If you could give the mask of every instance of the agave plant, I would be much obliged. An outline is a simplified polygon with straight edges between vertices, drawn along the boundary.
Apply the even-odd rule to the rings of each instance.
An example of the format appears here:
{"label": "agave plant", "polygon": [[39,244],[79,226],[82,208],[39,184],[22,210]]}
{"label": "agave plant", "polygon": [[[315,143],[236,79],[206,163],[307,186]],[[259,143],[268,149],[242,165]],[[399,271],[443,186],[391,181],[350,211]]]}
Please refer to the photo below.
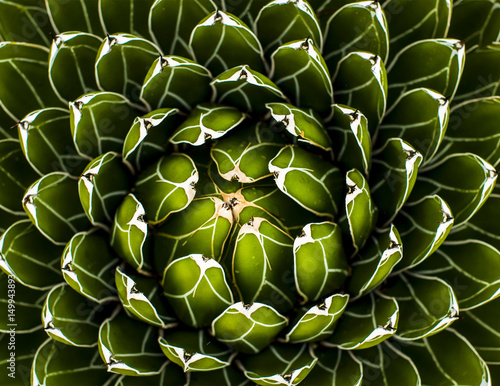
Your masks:
{"label": "agave plant", "polygon": [[500,192],[495,186],[500,153],[500,6],[496,0],[388,0],[384,2],[339,0],[125,0],[121,1],[1,0],[0,9],[0,177],[1,384],[64,385],[360,385],[482,385],[500,381]]}

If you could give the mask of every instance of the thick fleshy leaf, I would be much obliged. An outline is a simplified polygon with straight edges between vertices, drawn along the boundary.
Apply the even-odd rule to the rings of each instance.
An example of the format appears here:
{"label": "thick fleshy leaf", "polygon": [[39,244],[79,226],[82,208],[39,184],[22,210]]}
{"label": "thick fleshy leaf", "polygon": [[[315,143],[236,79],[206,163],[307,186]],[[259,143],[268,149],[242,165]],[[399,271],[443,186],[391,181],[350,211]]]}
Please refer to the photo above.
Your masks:
{"label": "thick fleshy leaf", "polygon": [[369,348],[378,344],[395,334],[398,325],[399,313],[399,309],[397,301],[393,298],[376,296],[372,292],[370,294],[348,305],[345,310],[333,334],[324,344],[349,350]]}
{"label": "thick fleshy leaf", "polygon": [[316,363],[317,359],[314,355],[309,345],[305,344],[299,345],[287,345],[275,344],[264,351],[256,355],[246,357],[240,361],[240,366],[246,377],[259,385],[279,385],[294,386],[299,384],[309,373]]}
{"label": "thick fleshy leaf", "polygon": [[[390,53],[396,54],[410,44],[418,40],[445,37],[448,31],[452,13],[452,1],[448,0],[437,0],[425,2],[408,0],[390,0],[383,3],[384,10],[390,14],[388,18],[390,37]],[[456,36],[452,34],[449,36]]]}
{"label": "thick fleshy leaf", "polygon": [[189,44],[195,60],[199,63],[206,67],[215,75],[239,65],[245,64],[259,72],[264,72],[265,70],[262,48],[259,41],[252,31],[240,20],[233,15],[217,10],[209,16],[200,21],[196,27],[192,31]]}
{"label": "thick fleshy leaf", "polygon": [[500,281],[498,277],[500,270],[500,251],[480,240],[466,239],[465,240],[445,242],[435,253],[433,257],[427,260],[414,270],[420,274],[430,276],[435,276],[445,280],[453,289],[458,301],[461,310],[472,309],[492,300],[500,295]]}
{"label": "thick fleshy leaf", "polygon": [[210,82],[212,78],[210,71],[204,67],[189,59],[177,56],[160,56],[152,64],[145,78],[141,89],[140,98],[143,103],[151,109],[158,109],[163,107],[178,108],[186,111],[190,111],[197,105],[208,99],[211,94]]}
{"label": "thick fleshy leaf", "polygon": [[68,31],[82,31],[98,35],[102,35],[103,31],[101,25],[99,15],[98,0],[88,0],[84,2],[75,1],[45,0],[48,13],[53,29],[58,33]]}
{"label": "thick fleshy leaf", "polygon": [[227,104],[248,112],[255,112],[263,115],[266,111],[266,104],[274,102],[283,102],[287,99],[278,86],[272,82],[269,78],[259,72],[255,71],[246,65],[243,65],[227,70],[215,78],[211,83],[214,90],[214,95],[213,99],[222,104]]}
{"label": "thick fleshy leaf", "polygon": [[255,30],[266,54],[270,54],[277,48],[282,45],[291,41],[302,39],[309,37],[315,42],[318,47],[322,47],[323,43],[322,32],[314,11],[307,1],[301,0],[273,0],[261,8],[255,20]]}
{"label": "thick fleshy leaf", "polygon": [[78,184],[79,195],[81,204],[88,218],[93,225],[100,226],[108,230],[108,224],[112,223],[116,211],[123,199],[129,192],[131,185],[130,179],[131,175],[130,171],[122,162],[121,158],[117,153],[111,152],[107,152],[90,162],[85,169],[79,179]]}
{"label": "thick fleshy leaf", "polygon": [[219,261],[222,256],[224,246],[228,238],[234,221],[230,206],[225,202],[215,197],[208,197],[194,200],[184,211],[172,215],[154,234],[154,261],[157,272],[162,273],[168,264],[173,260],[191,254],[202,254],[206,257]]}
{"label": "thick fleshy leaf", "polygon": [[114,286],[114,274],[115,266],[119,264],[119,259],[115,255],[108,242],[108,236],[104,231],[95,229],[90,231],[75,234],[67,245],[60,259],[61,270],[65,281],[76,291],[95,302],[102,303],[112,300],[117,300],[116,289]]}
{"label": "thick fleshy leaf", "polygon": [[346,5],[333,14],[328,16],[328,20],[324,29],[325,40],[323,50],[325,60],[332,73],[335,72],[338,62],[349,53],[355,51],[365,51],[380,56],[383,62],[386,62],[389,52],[389,38],[387,22],[384,12],[380,3],[373,1],[361,1]]}
{"label": "thick fleshy leaf", "polygon": [[447,385],[451,384],[462,385],[482,384],[487,385],[491,384],[489,371],[484,361],[470,343],[462,336],[456,332],[452,327],[436,335],[417,341],[393,342],[393,346],[400,350],[410,358],[416,366],[421,378],[422,384],[438,384]]}
{"label": "thick fleshy leaf", "polygon": [[454,39],[429,39],[415,42],[407,46],[402,50],[397,53],[387,70],[388,74],[389,90],[388,106],[390,106],[399,99],[401,95],[412,89],[424,87],[429,88],[443,95],[451,100],[456,92],[464,66],[465,58],[465,49],[464,45],[461,41]]}
{"label": "thick fleshy leaf", "polygon": [[168,363],[157,342],[155,333],[156,327],[137,321],[127,316],[125,312],[121,311],[117,308],[113,315],[102,324],[99,331],[98,342],[99,353],[109,372],[127,375],[144,376],[159,374]]}
{"label": "thick fleshy leaf", "polygon": [[74,175],[79,174],[82,170],[86,163],[77,153],[75,149],[69,128],[70,124],[69,113],[67,109],[57,108],[46,108],[48,109],[37,110],[29,114],[21,120],[17,126],[21,148],[30,165],[40,176],[55,171],[62,171]]}
{"label": "thick fleshy leaf", "polygon": [[150,271],[152,267],[150,248],[151,242],[149,235],[149,229],[147,219],[146,221],[147,214],[142,204],[133,194],[129,194],[123,201],[116,213],[111,233],[110,244],[117,254],[137,271],[142,273]]}
{"label": "thick fleshy leaf", "polygon": [[436,277],[413,274],[410,272],[405,274],[401,274],[389,280],[380,291],[385,295],[393,297],[397,300],[399,307],[399,318],[397,336],[399,339],[410,340],[418,340],[435,334],[445,329],[458,319],[459,308],[457,300],[451,287],[444,281]]}
{"label": "thick fleshy leaf", "polygon": [[20,143],[15,139],[4,139],[0,141],[0,152],[1,156],[0,161],[0,208],[5,211],[14,216],[23,215],[22,198],[26,190],[35,179],[39,177],[32,169],[23,155]]}
{"label": "thick fleshy leaf", "polygon": [[16,282],[15,277],[8,274],[0,270],[0,286],[1,290],[0,295],[0,333],[8,334],[11,328],[15,327],[16,334],[29,334],[43,328],[40,322],[40,316],[46,292],[33,289],[24,285],[20,285]]}
{"label": "thick fleshy leaf", "polygon": [[348,268],[347,259],[342,244],[342,231],[336,224],[329,222],[322,222],[324,223],[308,224],[302,229],[302,233],[295,240],[293,245],[294,267],[294,275],[297,291],[302,298],[303,303],[310,301],[318,301],[319,299],[340,289],[347,277],[348,273]]}
{"label": "thick fleshy leaf", "polygon": [[416,203],[408,204],[399,212],[394,222],[400,233],[404,248],[404,252],[402,260],[397,266],[397,270],[404,270],[415,266],[419,264],[437,250],[446,238],[452,227],[454,222],[451,211],[446,202],[436,195],[425,197]]}
{"label": "thick fleshy leaf", "polygon": [[469,152],[477,155],[495,167],[500,163],[500,133],[498,130],[498,119],[500,112],[500,96],[468,100],[461,104],[454,106],[451,112],[450,119],[450,124],[442,145],[437,157],[445,157],[452,154]]}
{"label": "thick fleshy leaf", "polygon": [[365,52],[352,52],[342,58],[337,67],[336,71],[333,76],[333,87],[335,91],[335,102],[341,104],[347,105],[360,110],[367,117],[370,133],[373,135],[386,110],[387,96],[387,76],[385,67],[380,56]]}
{"label": "thick fleshy leaf", "polygon": [[45,300],[42,312],[42,324],[46,333],[53,339],[68,345],[80,347],[93,347],[97,345],[96,339],[99,329],[100,322],[103,320],[101,310],[101,306],[97,303],[92,302],[75,291],[64,282],[51,290]]}
{"label": "thick fleshy leaf", "polygon": [[[156,0],[128,0],[117,2],[113,0],[99,0],[99,17],[105,34],[109,34],[117,32],[126,32],[149,39],[149,30],[148,23],[150,8]],[[131,15],[128,17],[119,17],[122,15]]]}
{"label": "thick fleshy leaf", "polygon": [[196,0],[192,1],[176,0],[156,0],[150,9],[149,18],[149,30],[154,42],[168,55],[191,56],[189,41],[193,29],[200,21],[214,11],[216,7],[211,0]]}
{"label": "thick fleshy leaf", "polygon": [[272,67],[270,76],[276,84],[292,101],[292,103],[302,108],[312,108],[319,113],[323,115],[329,115],[331,112],[331,106],[333,102],[333,89],[328,68],[320,53],[320,51],[309,37],[307,39],[290,42],[280,46],[271,56]]}
{"label": "thick fleshy leaf", "polygon": [[49,80],[54,90],[61,100],[66,101],[74,100],[83,94],[97,90],[94,68],[95,59],[101,43],[101,38],[92,34],[80,32],[76,33],[72,32],[63,32],[55,37],[52,42],[49,58]]}
{"label": "thick fleshy leaf", "polygon": [[[0,94],[1,106],[0,113],[5,113],[12,121],[5,125],[12,125],[13,122],[17,122],[23,117],[34,110],[48,107],[61,106],[61,102],[54,92],[50,84],[47,76],[48,60],[48,48],[28,43],[0,42]],[[22,94],[22,99],[17,98]],[[9,118],[2,117],[4,120]]]}
{"label": "thick fleshy leaf", "polygon": [[175,131],[170,140],[174,144],[187,143],[194,146],[199,146],[204,144],[210,140],[220,138],[243,122],[245,118],[245,114],[232,107],[208,104],[203,104],[196,107],[187,118]]}
{"label": "thick fleshy leaf", "polygon": [[347,305],[349,299],[349,295],[335,294],[325,298],[323,302],[310,308],[303,307],[303,309],[292,323],[289,330],[283,339],[284,342],[298,343],[319,341],[332,334],[337,322]]}
{"label": "thick fleshy leaf", "polygon": [[294,282],[290,280],[293,273],[291,266],[292,262],[292,247],[293,239],[287,234],[264,218],[257,217],[252,219],[240,228],[237,239],[232,260],[232,266],[233,280],[242,299],[245,303],[260,302],[268,304],[274,307],[280,312],[285,312],[292,308],[295,302],[296,294]]}
{"label": "thick fleshy leaf", "polygon": [[233,295],[227,281],[224,270],[220,264],[213,259],[205,257],[200,254],[192,254],[185,257],[175,260],[166,267],[163,276],[162,284],[164,293],[169,303],[175,311],[180,320],[193,327],[209,326],[213,319],[233,303]]}
{"label": "thick fleshy leaf", "polygon": [[151,385],[160,386],[183,385],[188,385],[188,377],[184,373],[181,368],[169,360],[159,374],[145,377],[141,376],[131,376],[121,375],[113,385],[116,386],[144,386],[144,382],[148,382]]}
{"label": "thick fleshy leaf", "polygon": [[65,173],[59,172],[54,172],[46,175],[33,183],[27,190],[22,201],[24,209],[31,221],[46,238],[58,245],[65,245],[76,232],[88,229],[90,224],[79,201],[78,194],[78,183],[77,179]]}
{"label": "thick fleshy leaf", "polygon": [[225,346],[219,343],[204,330],[172,329],[163,332],[159,339],[160,346],[165,355],[173,362],[181,367],[185,373],[194,372],[212,371],[229,366],[232,358],[235,354]]}
{"label": "thick fleshy leaf", "polygon": [[116,267],[115,280],[118,296],[125,310],[140,320],[149,324],[162,328],[169,328],[176,320],[172,315],[171,311],[166,308],[161,288],[158,284],[157,280],[153,278],[147,278],[139,275],[128,273],[126,270]]}
{"label": "thick fleshy leaf", "polygon": [[477,155],[469,153],[451,154],[438,162],[427,167],[423,172],[419,174],[415,190],[410,199],[410,202],[420,201],[423,197],[433,194],[437,194],[444,199],[449,206],[453,215],[455,226],[464,223],[470,219],[477,210],[481,207],[488,197],[494,187],[498,174],[492,166]]}
{"label": "thick fleshy leaf", "polygon": [[88,159],[89,161],[108,151],[113,151],[121,153],[123,142],[135,118],[138,113],[126,98],[120,94],[109,92],[96,92],[85,94],[74,101],[69,103],[71,123],[71,131],[74,143],[79,154]]}
{"label": "thick fleshy leaf", "polygon": [[72,346],[61,343],[49,338],[42,344],[38,348],[34,356],[33,363],[31,370],[31,381],[33,385],[42,385],[53,386],[65,384],[77,385],[83,381],[87,383],[105,385],[111,376],[102,365],[102,361],[96,348],[85,348]]}
{"label": "thick fleshy leaf", "polygon": [[371,291],[386,279],[392,271],[394,267],[402,258],[402,245],[401,238],[396,228],[391,224],[390,228],[382,232],[373,233],[368,240],[366,245],[358,255],[356,259],[351,265],[352,271],[348,286],[349,292],[354,295],[353,299],[356,299]]}
{"label": "thick fleshy leaf", "polygon": [[341,193],[341,183],[342,177],[339,169],[334,166],[329,162],[318,157],[297,146],[285,146],[269,164],[269,170],[273,173],[276,183],[280,190],[308,210],[318,215],[333,218],[338,211]]}
{"label": "thick fleshy leaf", "polygon": [[314,348],[314,354],[318,359],[317,363],[300,385],[305,386],[329,385],[333,386],[337,385],[342,386],[355,386],[360,385],[363,377],[363,368],[362,364],[351,351],[343,350],[320,345]]}
{"label": "thick fleshy leaf", "polygon": [[398,138],[390,138],[384,145],[374,156],[372,171],[370,175],[370,186],[373,199],[380,212],[380,223],[389,224],[408,199],[417,179],[417,172],[422,160],[422,155],[406,142]]}
{"label": "thick fleshy leaf", "polygon": [[350,108],[349,106],[335,104],[333,106],[334,115],[327,128],[328,132],[330,136],[335,157],[339,166],[346,170],[354,168],[362,172],[367,176],[371,165],[371,139],[368,127],[368,120],[359,110]]}
{"label": "thick fleshy leaf", "polygon": [[134,101],[138,101],[143,81],[151,65],[159,54],[158,48],[154,44],[147,40],[128,34],[118,33],[111,35],[107,35],[100,47],[95,60],[95,74],[98,87],[104,91],[109,91],[119,93],[129,98]]}
{"label": "thick fleshy leaf", "polygon": [[298,108],[292,105],[283,103],[269,103],[265,106],[271,111],[271,115],[277,123],[282,124],[288,133],[295,137],[299,138],[299,141],[322,149],[326,151],[331,151],[331,140],[320,119],[313,109],[306,110]]}
{"label": "thick fleshy leaf", "polygon": [[[210,381],[214,384],[225,386],[248,386],[252,384],[250,380],[248,380],[236,366],[229,366],[221,369],[212,371],[209,373]],[[207,373],[203,372],[193,372],[186,374],[187,381],[186,386],[206,386],[207,382]]]}
{"label": "thick fleshy leaf", "polygon": [[211,157],[216,164],[218,173],[221,177],[229,181],[237,181],[243,183],[251,183],[262,179],[271,176],[268,167],[268,163],[277,153],[281,149],[285,142],[283,138],[270,127],[261,122],[248,127],[240,127],[232,133],[214,144],[211,149]]}
{"label": "thick fleshy leaf", "polygon": [[409,143],[423,156],[423,164],[427,162],[437,153],[447,129],[449,117],[449,102],[444,96],[429,89],[423,88],[417,88],[402,95],[386,114],[377,134],[377,143],[381,145],[385,144],[388,139],[396,137],[400,138]]}
{"label": "thick fleshy leaf", "polygon": [[256,354],[271,343],[288,322],[287,318],[277,312],[273,307],[260,303],[253,303],[246,305],[242,302],[233,304],[229,307],[212,322],[211,333],[220,341],[231,347],[237,351],[250,354]]}

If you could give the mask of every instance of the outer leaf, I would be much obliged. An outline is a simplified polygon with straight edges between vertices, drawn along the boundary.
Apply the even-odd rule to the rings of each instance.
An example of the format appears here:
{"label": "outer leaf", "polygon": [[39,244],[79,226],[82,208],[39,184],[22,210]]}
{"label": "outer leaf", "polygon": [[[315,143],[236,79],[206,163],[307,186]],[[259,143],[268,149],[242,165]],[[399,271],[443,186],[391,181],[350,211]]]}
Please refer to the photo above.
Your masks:
{"label": "outer leaf", "polygon": [[[113,33],[118,31],[129,32],[135,35],[149,39],[149,33],[148,22],[150,9],[155,0],[131,0],[118,2],[111,0],[99,0],[99,17],[105,34]],[[117,17],[117,15],[130,15],[130,17]]]}
{"label": "outer leaf", "polygon": [[[210,372],[210,381],[217,385],[234,386],[240,386],[251,385],[251,383],[242,373],[236,366],[229,366],[222,369]],[[204,372],[195,372],[187,374],[188,381],[185,386],[205,386],[207,381],[207,374]]]}
{"label": "outer leaf", "polygon": [[161,372],[157,375],[145,377],[129,376],[122,375],[115,381],[117,382],[112,384],[115,386],[144,386],[144,382],[147,378],[147,382],[151,382],[152,385],[162,386],[179,385],[183,385],[187,384],[187,378],[181,368],[172,362],[168,361],[166,365]]}
{"label": "outer leaf", "polygon": [[56,0],[45,0],[48,14],[53,28],[57,33],[67,31],[82,31],[98,35],[102,35],[102,31],[98,11],[98,0],[88,0],[84,2],[76,2],[72,1],[68,2],[63,2]]}
{"label": "outer leaf", "polygon": [[243,302],[239,302],[232,305],[212,321],[211,333],[221,342],[242,353],[255,354],[270,344],[287,323],[287,318],[278,313],[273,307],[260,303],[252,303],[246,306]]}
{"label": "outer leaf", "polygon": [[58,268],[58,264],[62,250],[62,248],[53,244],[39,233],[29,220],[22,220],[12,224],[0,238],[0,268],[6,273],[22,284],[32,289],[45,290],[50,288],[57,283],[61,281],[61,274]]}

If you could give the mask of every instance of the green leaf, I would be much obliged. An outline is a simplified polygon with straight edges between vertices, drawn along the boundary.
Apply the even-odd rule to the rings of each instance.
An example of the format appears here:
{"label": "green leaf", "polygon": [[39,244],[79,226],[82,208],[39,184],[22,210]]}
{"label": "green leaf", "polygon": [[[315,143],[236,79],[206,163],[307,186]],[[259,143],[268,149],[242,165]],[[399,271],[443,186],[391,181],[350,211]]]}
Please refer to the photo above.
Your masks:
{"label": "green leaf", "polygon": [[[46,292],[33,289],[23,285],[18,285],[14,277],[0,270],[0,310],[0,333],[8,334],[14,325],[17,337],[22,334],[29,335],[38,330],[42,330],[43,326],[40,323],[40,316]],[[43,340],[47,337],[44,333]]]}
{"label": "green leaf", "polygon": [[398,348],[412,360],[416,366],[421,378],[422,384],[445,385],[453,384],[460,385],[484,384],[486,385],[490,384],[490,375],[487,367],[484,361],[470,343],[462,336],[456,332],[452,327],[440,333],[424,339],[420,341],[408,341],[401,344],[394,342],[394,346]]}
{"label": "green leaf", "polygon": [[61,172],[54,172],[44,176],[33,183],[27,190],[22,200],[23,206],[31,221],[46,238],[57,245],[65,245],[75,233],[89,228],[89,222],[79,201],[78,194],[78,182],[76,178]]}
{"label": "green leaf", "polygon": [[444,199],[449,206],[454,217],[454,224],[457,226],[468,221],[487,199],[493,188],[498,175],[494,168],[480,157],[470,153],[461,153],[457,154],[452,154],[429,166],[419,175],[415,191],[409,202],[415,202],[421,200],[424,196],[432,194],[437,194]]}
{"label": "green leaf", "polygon": [[376,232],[367,240],[367,244],[357,256],[356,260],[351,263],[352,273],[348,285],[349,292],[354,295],[353,300],[358,298],[370,292],[386,279],[391,273],[394,267],[401,259],[403,255],[401,238],[396,228],[392,223],[389,229],[380,232]]}
{"label": "green leaf", "polygon": [[[113,0],[99,0],[99,15],[102,27],[106,35],[120,31],[126,32],[149,39],[150,35],[148,24],[150,10],[155,0],[130,0],[117,2]],[[130,17],[122,17],[121,15],[128,16]]]}
{"label": "green leaf", "polygon": [[266,69],[263,56],[262,48],[259,41],[252,31],[243,22],[233,15],[217,10],[199,22],[197,26],[192,31],[189,43],[190,48],[196,61],[206,67],[214,74],[218,74],[231,68],[242,64],[246,64],[259,72],[265,72]]}
{"label": "green leaf", "polygon": [[63,32],[55,37],[52,42],[50,52],[48,66],[50,84],[60,99],[66,101],[74,100],[83,94],[97,90],[94,68],[95,59],[101,43],[101,38],[92,34],[80,32],[76,33],[72,32]]}
{"label": "green leaf", "polygon": [[308,224],[302,229],[302,233],[295,240],[293,245],[294,267],[294,275],[297,291],[302,298],[303,303],[310,301],[317,301],[321,298],[328,295],[341,288],[348,275],[348,268],[347,259],[342,244],[342,231],[336,224],[329,222],[322,222],[324,223]]}
{"label": "green leaf", "polygon": [[212,371],[229,366],[231,361],[235,354],[229,349],[219,343],[205,331],[201,330],[191,330],[179,328],[164,331],[159,340],[160,347],[166,356],[173,362],[181,367],[185,373],[194,372],[201,372]]}
{"label": "green leaf", "polygon": [[129,194],[123,201],[117,210],[113,224],[110,241],[110,244],[117,254],[137,271],[143,273],[150,271],[152,267],[152,257],[150,253],[150,245],[151,240],[149,236],[150,232],[146,218],[147,215],[143,205],[133,194]]}
{"label": "green leaf", "polygon": [[55,340],[68,345],[80,347],[93,347],[97,346],[96,336],[98,334],[100,322],[102,322],[102,309],[100,305],[89,300],[75,291],[64,282],[59,285],[54,287],[48,294],[43,305],[42,316],[42,324],[46,333]]}
{"label": "green leaf", "polygon": [[86,0],[85,2],[75,1],[62,2],[59,0],[45,0],[48,13],[53,29],[58,33],[68,31],[82,31],[98,35],[102,35],[102,30],[99,15],[98,0]]}
{"label": "green leaf", "polygon": [[156,0],[150,9],[149,18],[149,30],[154,42],[168,55],[191,56],[189,41],[192,31],[199,22],[208,15],[215,10],[215,6],[211,0],[196,0],[192,1],[176,0]]}
{"label": "green leaf", "polygon": [[364,1],[345,5],[336,12],[329,15],[324,28],[325,41],[323,46],[324,58],[330,70],[335,73],[338,62],[349,53],[355,51],[364,51],[369,52],[375,55],[379,55],[385,64],[389,53],[389,36],[387,22],[382,6],[377,2],[370,2]]}
{"label": "green leaf", "polygon": [[170,155],[162,157],[154,164],[149,167],[139,175],[135,185],[135,193],[144,206],[145,210],[148,215],[148,223],[153,224],[157,224],[165,221],[167,217],[173,213],[178,212],[186,208],[191,202],[195,195],[195,185],[199,178],[198,172],[191,158],[183,153],[174,153]]}
{"label": "green leaf", "polygon": [[151,65],[158,56],[159,52],[158,48],[148,40],[137,37],[133,35],[121,33],[117,33],[112,35],[107,35],[100,47],[95,60],[95,74],[98,87],[103,91],[109,91],[119,93],[129,98],[134,101],[138,101],[142,83]]}
{"label": "green leaf", "polygon": [[138,171],[143,170],[163,155],[168,145],[171,134],[180,123],[182,119],[177,108],[166,108],[152,111],[144,116],[135,118],[135,119],[125,139],[122,152],[123,161],[131,169]]}
{"label": "green leaf", "polygon": [[129,273],[119,267],[116,267],[115,280],[118,296],[123,306],[123,308],[138,319],[151,325],[163,328],[167,328],[172,326],[176,320],[171,314],[171,311],[166,307],[161,288],[158,284],[157,280],[153,278],[148,278],[138,275]]}
{"label": "green leaf", "polygon": [[[53,91],[48,79],[47,74],[49,52],[46,47],[28,43],[0,42],[0,99],[2,102],[0,112],[4,112],[10,118],[12,123],[17,122],[25,115],[34,110],[46,107],[60,106],[61,102]],[[17,97],[22,94],[22,101]],[[12,124],[7,121],[7,125]]]}
{"label": "green leaf", "polygon": [[436,155],[445,135],[449,119],[449,101],[443,96],[429,89],[423,88],[418,88],[409,91],[402,95],[386,114],[377,134],[377,143],[383,145],[388,140],[395,137],[400,138],[409,143],[423,156],[423,164],[425,165],[430,159]]}
{"label": "green leaf", "polygon": [[[397,53],[412,43],[419,40],[425,39],[445,37],[448,31],[452,14],[452,2],[448,0],[437,0],[425,2],[416,2],[409,0],[390,0],[383,3],[384,10],[388,11],[390,17],[387,18],[390,35],[390,52]],[[455,36],[453,33],[449,36]]]}
{"label": "green leaf", "polygon": [[326,64],[321,55],[319,50],[310,38],[303,40],[298,40],[281,45],[271,56],[271,61],[272,65],[270,75],[274,80],[276,84],[286,94],[291,97],[292,103],[302,108],[311,108],[323,115],[327,115],[331,113],[331,106],[333,102],[333,89],[330,74]]}
{"label": "green leaf", "polygon": [[[116,289],[114,286],[114,274],[115,266],[119,264],[119,259],[115,255],[108,242],[109,235],[102,230],[95,229],[88,231],[75,234],[71,239],[64,250],[60,259],[60,264],[64,279],[75,291],[97,303],[102,303],[114,300],[117,300]],[[99,256],[98,260],[95,256]]]}
{"label": "green leaf", "polygon": [[[445,242],[436,252],[434,256],[426,261],[413,271],[423,275],[435,276],[445,280],[452,287],[460,306],[460,310],[466,310],[474,308],[486,303],[500,295],[500,281],[497,276],[500,269],[500,251],[480,240],[468,239]],[[471,256],[476,257],[471,260]]]}
{"label": "green leaf", "polygon": [[305,386],[330,385],[356,386],[361,384],[363,376],[363,367],[361,362],[354,356],[352,351],[342,350],[336,348],[326,347],[322,345],[318,345],[314,350],[314,354],[318,359],[317,363],[300,385]]}
{"label": "green leaf", "polygon": [[88,218],[93,225],[102,227],[109,230],[108,224],[112,223],[116,211],[123,199],[129,192],[131,185],[130,179],[131,175],[130,171],[122,162],[121,157],[116,153],[112,152],[108,152],[96,158],[88,164],[78,181],[78,189],[81,204]]}
{"label": "green leaf", "polygon": [[288,331],[283,340],[285,342],[298,343],[319,341],[332,334],[339,318],[347,305],[349,299],[349,295],[335,294],[325,298],[322,303],[309,308],[304,307],[292,323]]}
{"label": "green leaf", "polygon": [[49,338],[39,346],[34,356],[33,363],[31,370],[31,381],[33,385],[45,385],[49,386],[64,385],[74,385],[81,384],[82,380],[86,383],[103,385],[106,384],[110,377],[103,366],[98,351],[94,348],[84,348],[71,346],[61,343]]}
{"label": "green leaf", "polygon": [[241,362],[241,367],[246,377],[252,381],[260,385],[285,385],[290,386],[298,385],[309,373],[316,363],[317,359],[313,354],[311,349],[307,344],[297,345],[281,345],[277,344],[256,355],[245,357]]}
{"label": "green leaf", "polygon": [[398,270],[402,270],[414,267],[423,261],[436,251],[447,237],[454,222],[451,211],[446,202],[437,195],[427,196],[417,202],[406,205],[398,214],[395,220],[395,224],[400,232],[404,250],[403,258],[398,265]]}
{"label": "green leaf", "polygon": [[337,164],[345,170],[349,170],[353,168],[363,172],[366,177],[368,175],[371,164],[371,149],[372,147],[370,134],[368,128],[368,121],[361,111],[343,105],[333,104],[334,115],[327,128],[331,141]]}
{"label": "green leaf", "polygon": [[371,194],[374,201],[380,212],[380,221],[385,224],[389,224],[399,211],[408,199],[417,179],[418,168],[422,161],[422,155],[406,142],[398,138],[390,138],[384,145],[374,156],[372,171],[370,175]]}
{"label": "green leaf", "polygon": [[269,2],[261,8],[255,20],[255,24],[254,28],[266,54],[272,53],[277,48],[282,45],[291,41],[302,39],[309,37],[316,43],[318,47],[322,47],[323,43],[323,38],[319,23],[316,17],[314,10],[307,1],[301,0],[292,1],[286,0],[274,0]]}
{"label": "green leaf", "polygon": [[181,368],[169,360],[159,374],[145,377],[143,376],[129,376],[121,375],[113,385],[116,386],[143,386],[146,381],[151,385],[161,386],[180,385],[187,385],[187,378]]}
{"label": "green leaf", "polygon": [[233,280],[244,303],[261,302],[274,306],[279,312],[285,312],[292,308],[295,302],[296,292],[294,282],[291,278],[293,272],[290,266],[292,253],[292,238],[287,234],[264,218],[257,217],[252,219],[241,227],[238,234],[232,260],[232,266]]}
{"label": "green leaf", "polygon": [[142,376],[146,376],[159,374],[168,363],[165,358],[157,342],[155,333],[156,327],[151,326],[128,317],[124,312],[117,308],[113,315],[102,324],[99,331],[98,342],[99,352],[103,361],[107,367],[108,372],[127,375]]}
{"label": "green leaf", "polygon": [[405,93],[410,90],[423,87],[431,89],[443,95],[451,100],[456,92],[464,66],[465,58],[465,50],[464,45],[461,41],[454,39],[429,39],[415,42],[405,47],[403,50],[399,51],[387,69],[389,85],[389,90],[388,107],[394,103]]}
{"label": "green leaf", "polygon": [[234,221],[230,206],[225,202],[215,197],[207,197],[194,200],[186,209],[181,212],[174,214],[160,227],[154,232],[154,259],[156,270],[161,273],[172,260],[191,254],[202,254],[206,257],[219,261],[222,256],[224,246],[228,238]]}
{"label": "green leaf", "polygon": [[192,110],[195,106],[204,101],[208,100],[212,92],[210,85],[212,78],[210,71],[204,67],[189,59],[177,56],[160,56],[152,64],[143,82],[140,95],[141,100],[150,110],[165,107],[178,108],[187,111]]}
{"label": "green leaf", "polygon": [[48,289],[61,281],[61,273],[59,269],[59,262],[62,251],[62,248],[53,244],[39,233],[29,220],[21,220],[10,226],[7,230],[0,238],[0,267],[6,274],[10,275],[21,284],[31,289],[44,290]]}
{"label": "green leaf", "polygon": [[274,174],[276,184],[281,191],[290,197],[300,205],[310,211],[318,215],[333,218],[338,211],[338,205],[340,201],[341,191],[341,174],[339,170],[329,162],[322,159],[297,146],[293,145],[282,148],[275,158],[270,161],[269,166],[269,171]]}
{"label": "green leaf", "polygon": [[333,76],[333,87],[335,91],[335,103],[347,105],[360,110],[365,115],[368,120],[369,131],[373,135],[386,110],[388,84],[386,70],[384,65],[380,56],[365,52],[352,52],[341,59]]}
{"label": "green leaf", "polygon": [[260,303],[253,303],[246,305],[241,301],[230,306],[216,318],[212,321],[211,332],[219,341],[224,343],[235,350],[243,353],[254,354],[271,344],[280,331],[284,328],[288,321],[287,318],[277,312],[273,307]]}
{"label": "green leaf", "polygon": [[96,92],[85,94],[74,101],[69,103],[71,124],[71,133],[78,153],[89,161],[108,151],[113,151],[121,153],[124,140],[135,118],[138,113],[127,99],[120,94],[108,92]]}
{"label": "green leaf", "polygon": [[20,143],[15,139],[2,139],[0,143],[0,208],[12,215],[23,215],[22,198],[25,191],[38,176],[32,169],[23,154]]}
{"label": "green leaf", "polygon": [[[242,373],[240,369],[235,366],[229,366],[218,370],[212,371],[209,374],[210,380],[213,384],[229,386],[240,386],[251,385],[251,383]],[[186,386],[206,386],[207,382],[207,374],[204,372],[194,372],[187,374],[187,381]]]}
{"label": "green leaf", "polygon": [[197,106],[190,114],[186,120],[176,129],[170,140],[174,144],[187,143],[194,146],[199,146],[205,144],[208,140],[220,138],[239,125],[245,120],[245,114],[232,107],[209,104],[203,104]]}
{"label": "green leaf", "polygon": [[387,297],[375,296],[372,292],[370,294],[348,305],[345,310],[333,334],[325,343],[330,346],[348,350],[369,348],[378,344],[394,335],[398,326],[399,312],[398,302],[395,299]]}
{"label": "green leaf", "polygon": [[392,297],[397,300],[399,307],[399,319],[397,335],[397,339],[410,340],[418,340],[435,334],[445,329],[458,319],[459,308],[457,300],[451,287],[444,281],[436,277],[430,276],[423,276],[408,272],[409,273],[399,275],[389,280],[380,291],[385,295]]}
{"label": "green leaf", "polygon": [[165,269],[162,282],[164,294],[180,320],[193,327],[209,326],[213,319],[233,303],[233,296],[222,267],[217,261],[199,254],[192,254],[173,261]]}

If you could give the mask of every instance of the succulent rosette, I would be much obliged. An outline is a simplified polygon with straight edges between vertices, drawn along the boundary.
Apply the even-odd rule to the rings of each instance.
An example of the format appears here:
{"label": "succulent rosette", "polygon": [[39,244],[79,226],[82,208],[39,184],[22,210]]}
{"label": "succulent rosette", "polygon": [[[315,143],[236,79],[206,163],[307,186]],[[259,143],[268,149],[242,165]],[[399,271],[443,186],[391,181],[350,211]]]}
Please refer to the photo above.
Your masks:
{"label": "succulent rosette", "polygon": [[0,196],[1,384],[64,385],[381,385],[486,385],[500,383],[500,192],[495,186],[500,155],[500,6],[496,0],[374,1],[320,0],[144,0],[100,1],[23,0],[0,2]]}

